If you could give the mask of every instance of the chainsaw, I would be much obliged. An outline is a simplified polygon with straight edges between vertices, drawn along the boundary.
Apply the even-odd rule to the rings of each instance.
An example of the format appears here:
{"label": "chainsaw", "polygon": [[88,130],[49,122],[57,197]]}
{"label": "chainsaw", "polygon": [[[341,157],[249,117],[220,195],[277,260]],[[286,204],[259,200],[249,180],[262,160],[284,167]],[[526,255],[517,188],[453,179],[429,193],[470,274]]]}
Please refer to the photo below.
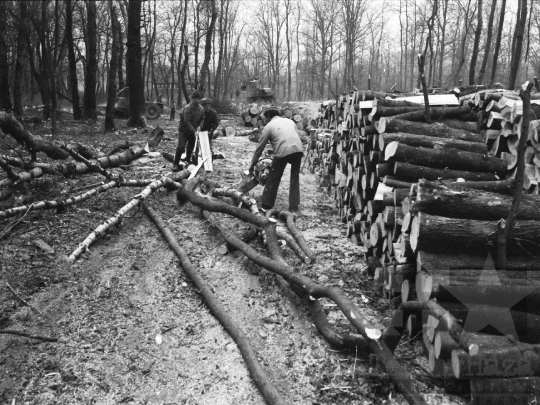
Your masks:
{"label": "chainsaw", "polygon": [[247,170],[242,173],[242,179],[237,189],[239,191],[243,193],[243,194],[248,192],[258,185],[258,184],[265,185],[272,162],[272,158],[263,158],[258,161],[254,167],[253,171],[253,175]]}

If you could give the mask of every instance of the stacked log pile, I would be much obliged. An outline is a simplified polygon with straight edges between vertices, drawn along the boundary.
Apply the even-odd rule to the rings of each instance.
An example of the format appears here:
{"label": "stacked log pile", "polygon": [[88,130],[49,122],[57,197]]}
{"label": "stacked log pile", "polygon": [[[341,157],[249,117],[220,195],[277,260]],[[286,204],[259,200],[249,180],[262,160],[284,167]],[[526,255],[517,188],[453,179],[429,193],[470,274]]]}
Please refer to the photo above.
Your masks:
{"label": "stacked log pile", "polygon": [[[305,109],[302,106],[286,105],[281,108],[281,116],[292,120],[299,130],[305,130],[309,127],[316,126],[316,121],[311,119]],[[261,116],[264,106],[260,107],[256,104],[252,104],[245,109],[241,114],[241,117],[246,127],[262,128],[264,125]]]}
{"label": "stacked log pile", "polygon": [[[540,311],[540,258],[537,253],[540,245],[540,197],[525,194],[508,244],[508,266],[505,271],[495,270],[496,242],[499,219],[507,217],[512,200],[515,170],[515,146],[521,134],[521,102],[507,92],[486,90],[457,98],[454,94],[430,96],[431,114],[436,123],[424,124],[424,105],[412,98],[371,98],[371,94],[355,91],[334,101],[321,104],[319,123],[327,129],[311,130],[310,169],[319,173],[321,187],[334,195],[339,218],[346,224],[350,240],[361,247],[375,282],[392,305],[414,300],[423,301],[434,299],[463,325],[464,332],[458,343],[434,316],[419,320],[431,370],[440,376],[452,370],[455,378],[469,378],[473,400],[483,401],[500,394],[490,387],[492,383],[511,391],[510,399],[520,401],[531,392],[538,393],[538,379],[529,375],[540,375],[540,363],[536,358],[540,349]],[[533,118],[529,127],[527,161],[527,178],[524,187],[528,194],[538,194],[540,157],[538,121]],[[408,327],[413,334],[415,322],[409,318]],[[513,391],[514,386],[522,387],[524,391]]]}

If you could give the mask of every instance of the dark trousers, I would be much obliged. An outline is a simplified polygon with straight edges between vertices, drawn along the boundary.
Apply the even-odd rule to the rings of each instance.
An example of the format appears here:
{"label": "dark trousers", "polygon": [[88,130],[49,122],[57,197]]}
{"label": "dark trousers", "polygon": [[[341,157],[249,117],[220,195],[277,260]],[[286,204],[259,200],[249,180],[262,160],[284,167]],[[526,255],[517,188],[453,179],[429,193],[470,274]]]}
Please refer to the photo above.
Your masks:
{"label": "dark trousers", "polygon": [[178,145],[176,150],[175,159],[175,163],[178,163],[184,151],[186,151],[186,160],[191,160],[196,140],[195,134],[192,135],[179,131],[178,136]]}
{"label": "dark trousers", "polygon": [[303,156],[303,152],[296,152],[281,158],[275,157],[270,168],[264,190],[262,194],[261,201],[262,207],[267,209],[273,207],[276,199],[279,186],[284,170],[287,164],[291,164],[291,171],[289,195],[289,209],[298,209],[300,202],[300,184],[299,180],[301,161]]}
{"label": "dark trousers", "polygon": [[175,110],[176,109],[172,108],[170,114],[170,120],[173,121],[175,120]]}

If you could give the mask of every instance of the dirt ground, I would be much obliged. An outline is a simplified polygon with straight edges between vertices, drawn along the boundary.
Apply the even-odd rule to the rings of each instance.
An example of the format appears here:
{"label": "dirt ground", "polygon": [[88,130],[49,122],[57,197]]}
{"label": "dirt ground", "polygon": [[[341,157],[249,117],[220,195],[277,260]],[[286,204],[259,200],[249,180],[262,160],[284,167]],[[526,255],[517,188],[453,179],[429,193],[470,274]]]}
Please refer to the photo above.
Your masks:
{"label": "dirt ground", "polygon": [[[0,231],[13,227],[12,232],[0,245],[0,328],[58,337],[58,343],[47,343],[11,335],[0,335],[0,404],[265,404],[262,397],[252,381],[236,345],[212,315],[157,229],[140,210],[131,211],[120,224],[101,238],[71,266],[62,261],[93,230],[141,190],[118,187],[57,214],[54,210],[31,212],[17,219],[0,220]],[[219,234],[210,228],[193,205],[177,206],[174,193],[160,189],[148,202],[164,219],[211,288],[249,338],[264,368],[287,404],[397,404],[406,403],[365,353],[339,352],[326,343],[316,329],[306,309],[283,280],[254,264],[238,252],[220,256],[216,248],[223,242]],[[338,221],[332,198],[318,189],[316,175],[304,170],[301,176],[302,204],[297,224],[318,256],[314,265],[303,265],[290,251],[284,250],[287,262],[318,282],[339,285],[354,301],[369,321],[384,328],[392,314],[386,299],[382,299],[363,270],[365,265],[359,249],[347,240],[344,225]],[[420,338],[406,337],[396,352],[401,363],[414,377],[416,386],[430,404],[464,404],[464,399],[446,394],[439,381],[430,376]],[[255,145],[244,136],[215,139],[215,148],[227,158],[214,161],[214,171],[208,177],[232,187],[240,182],[240,172],[248,167]],[[95,126],[65,121],[60,138],[90,144],[102,149],[118,139],[145,141],[148,132],[124,128],[125,121],[118,120],[119,132],[112,135],[102,133],[102,122]],[[74,194],[73,190],[102,181],[94,174],[69,178],[46,176],[33,181],[30,191],[36,201]],[[170,172],[171,164],[161,156],[144,156],[121,170],[125,178],[156,179]],[[150,123],[165,128],[165,138],[156,151],[175,153],[177,123],[162,118]],[[324,309],[337,328],[349,329],[348,322],[329,301],[323,300]],[[278,194],[276,209],[288,208],[288,170]],[[239,235],[247,225],[222,214],[220,220]],[[55,250],[50,254],[37,247],[36,240],[42,240]],[[6,282],[37,311],[23,304],[7,287]],[[47,135],[47,126],[33,129],[35,134]],[[263,187],[257,187],[251,194],[259,198]],[[264,253],[261,240],[251,244]],[[8,137],[0,135],[2,141],[15,145]],[[3,154],[13,153],[7,147],[0,147]]]}

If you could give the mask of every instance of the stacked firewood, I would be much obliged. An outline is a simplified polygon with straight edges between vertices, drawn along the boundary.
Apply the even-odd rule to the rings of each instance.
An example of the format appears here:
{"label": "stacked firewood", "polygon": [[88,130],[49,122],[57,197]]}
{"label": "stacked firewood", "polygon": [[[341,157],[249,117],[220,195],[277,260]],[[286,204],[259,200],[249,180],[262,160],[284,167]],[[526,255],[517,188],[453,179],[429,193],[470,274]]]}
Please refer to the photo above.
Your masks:
{"label": "stacked firewood", "polygon": [[[459,321],[463,322],[467,345],[457,343],[434,317],[408,322],[411,331],[420,322],[431,369],[435,373],[453,372],[455,378],[470,378],[474,398],[493,397],[500,392],[489,388],[489,384],[511,388],[513,383],[538,393],[538,379],[520,378],[526,373],[540,375],[535,347],[526,345],[540,343],[540,314],[535,303],[540,303],[540,292],[534,289],[540,284],[540,259],[536,253],[540,244],[540,198],[525,194],[508,245],[508,266],[506,271],[496,271],[496,250],[499,219],[506,218],[513,198],[514,174],[509,150],[500,149],[509,136],[519,138],[521,131],[519,101],[505,96],[497,99],[512,105],[510,114],[495,137],[493,125],[485,111],[499,92],[487,92],[459,97],[453,94],[429,96],[432,117],[436,123],[424,124],[424,106],[418,98],[376,98],[366,101],[366,94],[355,92],[321,105],[320,123],[329,129],[311,131],[311,169],[319,172],[321,186],[334,195],[339,217],[347,226],[348,237],[363,251],[375,281],[393,305],[412,300],[425,301],[433,299]],[[533,149],[539,133],[533,130],[529,134],[528,165],[540,160]],[[524,186],[529,193],[537,193],[536,167],[528,167],[529,183]],[[513,361],[513,370],[503,369],[503,361]],[[503,128],[512,126],[513,135],[504,135]],[[530,128],[537,129],[537,121],[533,120]],[[513,377],[511,383],[503,379]]]}
{"label": "stacked firewood", "polygon": [[[303,107],[291,105],[286,105],[281,108],[281,116],[285,118],[291,119],[299,130],[305,130],[310,126],[312,127],[316,125],[316,121],[311,119]],[[241,117],[245,125],[249,127],[262,128],[264,125],[261,116],[264,106],[260,107],[256,104],[252,104],[246,108],[246,110],[241,113]]]}
{"label": "stacked firewood", "polygon": [[[517,93],[503,90],[496,91],[492,90],[475,93],[468,101],[478,112],[478,129],[488,145],[490,154],[501,157],[506,160],[511,177],[514,175],[517,161],[517,146],[522,132],[521,125],[523,110],[523,104]],[[528,133],[527,148],[525,157],[526,171],[524,188],[529,193],[538,194],[538,182],[540,178],[540,136],[539,132],[540,122],[540,95],[533,96],[531,102],[531,119]]]}

